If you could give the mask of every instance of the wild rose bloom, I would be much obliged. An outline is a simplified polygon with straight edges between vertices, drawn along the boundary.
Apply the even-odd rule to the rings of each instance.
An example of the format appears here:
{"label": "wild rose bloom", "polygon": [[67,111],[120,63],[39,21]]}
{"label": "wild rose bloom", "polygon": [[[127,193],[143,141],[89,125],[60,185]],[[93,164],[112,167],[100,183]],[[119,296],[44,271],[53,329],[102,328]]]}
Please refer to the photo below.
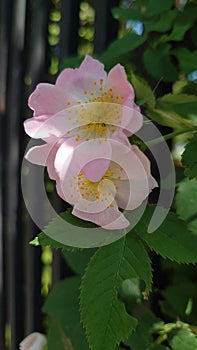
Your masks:
{"label": "wild rose bloom", "polygon": [[47,343],[46,337],[42,334],[37,332],[34,332],[27,336],[19,345],[19,349],[22,350],[44,350]]}
{"label": "wild rose bloom", "polygon": [[[120,229],[128,227],[129,223],[119,208],[130,210],[137,208],[147,197],[153,188],[157,186],[156,182],[151,175],[150,170],[150,163],[146,156],[139,150],[137,146],[126,145],[114,140],[107,140],[99,139],[95,141],[93,140],[79,144],[72,139],[64,141],[61,141],[54,151],[48,153],[46,145],[37,147],[33,152],[28,152],[26,158],[32,162],[42,165],[46,165],[50,175],[56,182],[57,191],[60,197],[73,206],[73,214],[78,217],[85,220],[90,221],[106,229]],[[42,146],[42,156],[39,150]]]}
{"label": "wild rose bloom", "polygon": [[142,125],[143,119],[138,108],[134,102],[134,89],[128,81],[123,67],[119,64],[112,68],[107,76],[103,64],[87,55],[78,69],[66,69],[61,72],[57,80],[55,85],[40,83],[29,98],[29,106],[34,112],[33,118],[27,119],[24,123],[25,130],[28,135],[34,138],[41,138],[47,142],[53,142],[59,138],[64,137],[68,138],[73,137],[79,142],[91,139],[102,138],[108,139],[113,138],[118,134],[121,138],[134,133],[140,129]]}

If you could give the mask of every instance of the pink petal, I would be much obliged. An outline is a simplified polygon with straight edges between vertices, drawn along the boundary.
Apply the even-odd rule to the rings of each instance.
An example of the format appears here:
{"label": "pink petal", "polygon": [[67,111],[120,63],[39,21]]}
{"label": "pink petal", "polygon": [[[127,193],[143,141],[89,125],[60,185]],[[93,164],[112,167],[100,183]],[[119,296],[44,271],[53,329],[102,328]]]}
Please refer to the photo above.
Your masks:
{"label": "pink petal", "polygon": [[[126,74],[124,68],[119,64],[116,65],[116,66],[111,69],[108,75],[107,79],[106,88],[109,89],[111,88],[113,92],[113,94],[121,97],[122,95],[124,98],[123,103],[129,97],[131,100],[132,101],[134,101],[134,92],[133,88],[129,82],[128,82]],[[133,107],[133,103],[128,105],[131,107]]]}
{"label": "pink petal", "polygon": [[68,107],[67,105],[68,100],[69,102],[67,95],[64,90],[54,85],[50,84],[40,83],[36,88],[32,94],[30,95],[28,103],[30,108],[35,111],[34,112],[34,116],[36,117],[42,115],[49,115],[55,114],[60,111]]}
{"label": "pink petal", "polygon": [[47,344],[46,338],[43,334],[36,332],[34,332],[27,336],[19,345],[19,349],[22,350],[43,350],[45,345]]}
{"label": "pink petal", "polygon": [[[62,110],[56,114],[52,115],[45,116],[41,116],[27,119],[24,123],[24,127],[27,134],[31,137],[35,138],[48,139],[52,136],[55,138],[58,138],[68,134],[66,132],[70,132],[75,129],[79,126],[83,125],[82,121],[78,117],[79,110],[79,106],[74,106],[70,108]],[[84,124],[88,124],[85,121]]]}
{"label": "pink petal", "polygon": [[[123,208],[130,210],[137,208],[148,195],[149,193],[149,177],[146,172],[143,165],[140,160],[132,150],[133,149],[121,144],[111,140],[112,144],[112,160],[118,164],[119,166],[123,168],[125,172],[130,183],[130,190],[128,191],[129,201],[127,196],[126,200],[128,202],[126,207]],[[120,185],[117,191],[117,196],[122,193]]]}
{"label": "pink petal", "polygon": [[126,131],[126,135],[129,136],[136,133],[143,125],[143,117],[141,113],[137,110],[133,108],[131,108],[127,106],[123,106],[122,115],[121,127]]}
{"label": "pink petal", "polygon": [[[66,69],[62,71],[57,79],[56,84],[59,87],[68,89],[73,96],[75,95],[79,101],[86,101],[86,95],[84,95],[84,91],[87,91],[87,94],[93,92],[97,95],[99,94],[100,80],[102,78],[104,86],[107,77],[103,64],[98,61],[87,55],[79,68],[75,69]],[[96,82],[96,85],[93,83]]]}
{"label": "pink petal", "polygon": [[53,144],[43,144],[45,145],[37,146],[33,147],[29,149],[25,156],[26,159],[32,163],[45,166],[47,162],[47,159],[53,147]]}
{"label": "pink petal", "polygon": [[123,229],[129,226],[129,222],[124,216],[118,209],[114,201],[113,203],[113,207],[110,207],[99,213],[94,214],[82,212],[74,208],[72,212],[73,214],[74,215],[84,220],[93,222],[99,226],[103,227],[105,229],[112,230],[119,229]]}
{"label": "pink petal", "polygon": [[81,64],[79,68],[74,69],[68,68],[63,70],[60,74],[58,78],[57,77],[56,85],[62,88],[67,88],[68,86],[72,90],[74,87],[76,91],[81,90],[81,91],[86,90],[91,90],[94,86],[94,84],[95,80],[99,87],[100,79],[103,79],[103,82],[105,82],[107,77],[107,75],[105,71],[104,70],[104,66],[102,63],[87,55]]}
{"label": "pink petal", "polygon": [[74,138],[70,138],[66,140],[64,138],[64,141],[57,150],[54,161],[54,167],[59,176],[60,176],[63,170],[66,172],[68,167],[69,167],[74,153],[75,147],[79,146],[78,145],[77,142]]}
{"label": "pink petal", "polygon": [[[112,149],[111,148],[111,142],[98,139],[99,140],[92,140],[79,143],[72,141],[66,141],[58,150],[55,162],[55,167],[61,179],[64,179],[65,177],[72,178],[80,173],[83,169],[86,173],[87,177],[89,176],[92,178],[96,179],[97,176],[91,164],[85,168],[86,164],[87,164],[98,159],[102,159],[106,160],[106,161],[102,163],[102,167],[100,171],[99,178],[102,172],[104,175],[108,159],[110,162]],[[67,151],[67,147],[73,148]],[[69,163],[67,158],[67,154],[69,158]]]}
{"label": "pink petal", "polygon": [[82,172],[89,180],[93,182],[97,182],[100,181],[100,180],[106,172],[109,166],[110,160],[108,159],[97,159],[89,162],[82,168]]}
{"label": "pink petal", "polygon": [[114,180],[114,182],[116,185],[118,189],[117,192],[115,199],[117,204],[119,208],[126,208],[129,202],[130,198],[130,183],[128,179],[126,180]]}
{"label": "pink petal", "polygon": [[158,185],[156,181],[151,175],[151,171],[150,162],[146,155],[141,151],[140,150],[136,145],[133,145],[132,148],[132,150],[137,156],[141,162],[144,168],[149,179],[149,184],[150,190],[151,190],[156,187],[158,187]]}

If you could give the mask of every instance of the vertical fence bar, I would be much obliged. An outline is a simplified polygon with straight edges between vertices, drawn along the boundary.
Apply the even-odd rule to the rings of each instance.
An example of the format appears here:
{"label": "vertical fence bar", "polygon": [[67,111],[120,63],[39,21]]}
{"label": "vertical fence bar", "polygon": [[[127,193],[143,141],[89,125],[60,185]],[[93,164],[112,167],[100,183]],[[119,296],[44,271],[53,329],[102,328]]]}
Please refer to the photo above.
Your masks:
{"label": "vertical fence bar", "polygon": [[8,1],[6,5],[6,0],[1,0],[0,3],[0,45],[1,49],[0,62],[0,78],[1,76],[0,83],[0,131],[1,135],[0,140],[0,185],[1,183],[0,192],[0,349],[3,350],[5,349],[5,322],[6,318],[5,297],[5,256],[4,247],[3,224],[3,200],[2,196],[3,192],[3,175],[2,171],[3,167],[3,120],[5,117],[5,101],[6,79],[6,73],[7,69],[6,65],[7,59],[7,43],[6,36],[7,22],[6,9],[9,5]]}
{"label": "vertical fence bar", "polygon": [[[32,115],[33,112],[28,108],[27,103],[30,93],[32,93],[36,85],[41,81],[45,81],[48,73],[47,55],[48,39],[48,24],[49,18],[50,0],[27,0],[25,38],[24,52],[25,58],[25,65],[23,71],[24,80],[23,91],[23,101],[21,111],[24,119]],[[42,317],[41,308],[43,300],[41,294],[41,276],[42,270],[41,255],[41,251],[40,247],[34,247],[29,245],[29,242],[40,232],[40,228],[35,225],[28,214],[23,202],[21,205],[21,210],[24,214],[23,224],[24,244],[24,260],[26,261],[24,275],[24,300],[25,308],[24,313],[25,323],[24,336],[36,330],[38,331],[42,331]],[[31,194],[37,191],[36,172],[36,165],[33,171],[32,181],[28,185],[29,200],[31,200]],[[22,144],[21,156],[23,157],[28,140],[25,136],[23,128],[21,134],[21,139],[25,140]],[[44,204],[37,201],[35,204],[42,215],[44,215]]]}
{"label": "vertical fence bar", "polygon": [[81,1],[79,0],[62,0],[61,3],[61,13],[60,30],[61,30],[59,46],[59,60],[63,60],[68,57],[68,56],[77,54],[78,44],[79,39],[78,35],[79,23],[79,6]]}
{"label": "vertical fence bar", "polygon": [[109,43],[117,37],[118,27],[118,22],[112,17],[111,10],[113,7],[118,6],[119,1],[117,0],[94,0],[95,12],[95,27],[94,48],[94,52],[99,54],[102,53]]}
{"label": "vertical fence bar", "polygon": [[9,28],[10,32],[9,36],[8,55],[7,84],[6,89],[6,109],[3,128],[4,130],[3,141],[4,145],[3,172],[4,197],[3,208],[3,215],[4,219],[3,226],[5,238],[5,263],[6,268],[5,275],[6,289],[7,325],[11,332],[11,336],[9,350],[16,350],[18,346],[18,340],[23,333],[23,322],[21,322],[21,315],[23,312],[23,301],[21,283],[22,269],[23,265],[22,258],[22,248],[18,243],[20,240],[20,233],[18,230],[18,211],[19,153],[20,104],[21,98],[22,70],[22,66],[24,38],[25,12],[26,1],[22,0],[16,0],[10,3],[10,18],[11,20]]}

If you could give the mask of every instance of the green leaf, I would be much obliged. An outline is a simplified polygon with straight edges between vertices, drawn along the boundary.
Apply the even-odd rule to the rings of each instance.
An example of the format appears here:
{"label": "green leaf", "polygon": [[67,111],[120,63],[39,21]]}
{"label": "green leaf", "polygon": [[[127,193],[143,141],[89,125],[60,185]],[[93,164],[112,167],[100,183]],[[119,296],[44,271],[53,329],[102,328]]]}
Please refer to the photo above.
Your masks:
{"label": "green leaf", "polygon": [[[99,227],[97,226],[91,222],[85,221],[71,214],[72,208],[68,208],[66,211],[60,214],[49,223],[44,229],[34,240],[30,242],[30,244],[38,246],[39,245],[46,246],[50,246],[56,248],[60,248],[70,250],[74,250],[79,249],[74,246],[68,245],[60,242],[66,240],[65,235],[69,230],[69,236],[72,237],[72,233],[76,233],[76,227],[88,228],[92,228]],[[63,220],[59,220],[62,219],[67,223],[72,224],[67,227],[68,226],[62,224]],[[57,241],[54,239],[50,237],[54,237],[57,238]],[[86,237],[87,241],[88,241],[87,235]],[[75,244],[75,239],[74,242]]]}
{"label": "green leaf", "polygon": [[183,11],[179,11],[171,33],[168,35],[166,35],[166,41],[179,41],[183,40],[184,37],[186,32],[192,27],[197,17],[196,8],[195,8],[192,6],[186,6]]}
{"label": "green leaf", "polygon": [[197,349],[197,339],[195,335],[191,332],[189,328],[185,328],[179,330],[169,343],[172,348],[172,350],[193,350]]}
{"label": "green leaf", "polygon": [[160,108],[161,110],[174,112],[175,113],[184,118],[197,117],[197,96],[193,95],[183,94],[167,94],[158,99],[157,100],[157,108]]}
{"label": "green leaf", "polygon": [[166,1],[150,0],[148,2],[146,0],[134,3],[133,3],[131,8],[129,9],[117,8],[117,7],[112,9],[112,13],[114,18],[125,21],[130,19],[143,20],[143,18],[148,18],[156,16],[161,14],[166,11],[171,12],[168,10],[170,10],[173,4],[174,0],[164,0]]}
{"label": "green leaf", "polygon": [[182,94],[193,95],[197,96],[197,84],[193,82],[189,82],[184,76],[181,80],[179,80],[173,84],[173,94]]}
{"label": "green leaf", "polygon": [[78,274],[83,274],[85,269],[91,257],[95,252],[95,249],[82,249],[84,250],[74,251],[69,251],[65,250],[63,251],[63,255],[66,260],[66,261],[73,271],[74,272]]}
{"label": "green leaf", "polygon": [[154,210],[154,206],[149,206],[146,210],[143,216],[133,230],[138,234],[141,239],[144,239],[148,246],[163,257],[168,258],[175,261],[185,263],[197,263],[197,236],[188,230],[186,223],[180,219],[175,213],[170,212],[167,216],[165,220],[160,226],[157,230],[152,233],[147,233],[147,229]]}
{"label": "green leaf", "polygon": [[174,2],[174,0],[168,0],[162,1],[154,0],[150,0],[147,2],[148,1],[144,1],[145,6],[144,4],[143,12],[144,16],[149,17],[153,17],[151,16],[157,15],[165,11],[170,10]]}
{"label": "green leaf", "polygon": [[146,105],[151,108],[154,108],[155,104],[155,97],[153,92],[147,81],[142,78],[138,76],[133,73],[131,73],[131,82],[134,88],[137,100],[141,100],[143,99]]}
{"label": "green leaf", "polygon": [[169,55],[170,45],[167,44],[163,44],[163,45],[156,48],[148,48],[144,51],[143,58],[143,62],[146,69],[150,75],[157,79],[163,78],[163,81],[170,82],[172,82],[178,79],[178,74],[177,70],[171,60]]}
{"label": "green leaf", "polygon": [[190,128],[191,126],[191,122],[182,118],[181,116],[170,110],[171,111],[167,111],[163,109],[155,108],[154,109],[150,109],[146,111],[147,116],[148,116],[153,120],[157,122],[158,124],[171,127],[177,129]]}
{"label": "green leaf", "polygon": [[188,225],[189,229],[195,233],[197,233],[197,209],[196,205],[197,201],[197,181],[196,179],[188,180],[190,179],[185,179],[185,180],[179,183],[178,186],[178,190],[175,199],[176,206],[177,210],[177,215],[184,220],[189,221]]}
{"label": "green leaf", "polygon": [[92,350],[98,350],[102,349],[113,350],[120,341],[125,339],[136,326],[137,322],[135,318],[127,314],[123,304],[118,298],[118,292],[120,287],[124,280],[137,277],[145,281],[147,294],[151,288],[151,282],[152,276],[149,258],[141,242],[136,239],[133,235],[127,236],[112,244],[99,249],[90,261],[82,281],[80,303],[82,320],[85,327],[88,341]]}
{"label": "green leaf", "polygon": [[141,20],[142,18],[142,14],[140,10],[136,8],[129,9],[125,9],[117,7],[116,7],[112,9],[112,14],[114,18],[119,20],[126,21],[131,19],[136,20]]}
{"label": "green leaf", "polygon": [[196,156],[197,142],[197,132],[192,139],[187,143],[185,150],[182,156],[182,162],[185,167],[186,167],[185,174],[187,176],[190,178],[197,178],[197,160],[195,154]]}
{"label": "green leaf", "polygon": [[108,68],[111,67],[118,61],[119,57],[127,53],[132,51],[144,43],[146,39],[144,36],[140,36],[134,33],[129,33],[127,34],[121,38],[114,41],[109,45],[107,49],[99,58]]}
{"label": "green leaf", "polygon": [[186,47],[180,47],[172,51],[172,54],[177,58],[179,62],[180,70],[188,74],[194,70],[196,70],[197,63],[197,50],[193,51],[194,52],[189,51]]}
{"label": "green leaf", "polygon": [[170,30],[177,15],[177,11],[175,10],[170,10],[161,14],[155,18],[151,20],[151,19],[144,21],[145,29],[149,32],[155,31],[156,32],[165,32]]}
{"label": "green leaf", "polygon": [[[80,323],[79,307],[78,302],[80,279],[81,278],[75,277],[59,282],[53,289],[49,295],[42,309],[43,312],[47,313],[50,317],[52,321],[49,332],[50,338],[49,336],[48,344],[49,350],[53,350],[56,349],[61,350],[65,349],[85,350],[89,349],[85,339],[85,335],[82,327]],[[55,344],[60,344],[61,343],[62,347],[53,346]],[[69,348],[68,345],[71,346],[72,343],[72,348]],[[66,343],[68,347],[64,347]],[[58,339],[54,334],[57,334]]]}
{"label": "green leaf", "polygon": [[119,299],[124,303],[126,310],[129,314],[131,314],[133,309],[136,305],[141,303],[143,298],[143,294],[142,291],[144,291],[145,287],[144,281],[143,281],[138,278],[131,278],[123,281],[119,289],[118,294]]}

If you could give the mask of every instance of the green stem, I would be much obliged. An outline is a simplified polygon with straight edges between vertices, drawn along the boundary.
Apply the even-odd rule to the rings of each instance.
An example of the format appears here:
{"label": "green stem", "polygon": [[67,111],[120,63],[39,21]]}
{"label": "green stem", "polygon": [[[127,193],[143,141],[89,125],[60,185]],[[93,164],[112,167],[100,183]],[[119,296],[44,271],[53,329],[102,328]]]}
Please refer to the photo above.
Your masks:
{"label": "green stem", "polygon": [[164,140],[168,140],[175,137],[176,136],[192,131],[197,131],[197,126],[192,126],[194,127],[189,128],[176,131],[173,132],[158,138],[152,140],[147,142],[146,144],[147,146],[151,146],[164,141]]}

